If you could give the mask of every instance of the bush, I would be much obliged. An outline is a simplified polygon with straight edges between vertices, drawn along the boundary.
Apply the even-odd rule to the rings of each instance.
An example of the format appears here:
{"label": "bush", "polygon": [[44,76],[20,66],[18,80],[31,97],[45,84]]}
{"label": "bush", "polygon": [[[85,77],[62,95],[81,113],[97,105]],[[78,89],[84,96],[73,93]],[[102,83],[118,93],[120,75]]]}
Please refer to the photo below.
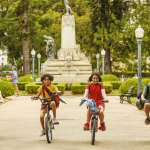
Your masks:
{"label": "bush", "polygon": [[119,77],[118,79],[115,75],[109,74],[107,76],[107,74],[103,76],[101,76],[101,77],[103,81],[119,81]]}
{"label": "bush", "polygon": [[[36,94],[39,87],[40,87],[44,84],[42,83],[29,83],[25,85],[25,91],[31,94]],[[54,85],[59,89],[57,90],[64,92],[66,90],[67,84],[65,83],[51,83]]]}
{"label": "bush", "polygon": [[144,79],[142,79],[142,90],[149,82],[150,84],[150,79],[146,78]]}
{"label": "bush", "polygon": [[[18,81],[21,82],[33,82],[33,78],[32,74],[28,74],[30,75],[24,75],[26,76],[19,77]],[[37,75],[34,75],[34,80],[35,80],[39,77]]]}
{"label": "bush", "polygon": [[73,84],[72,82],[71,89],[72,93],[75,94],[83,94],[85,91],[86,85],[90,83],[86,83],[74,82]]}
{"label": "bush", "polygon": [[24,77],[19,77],[18,82],[33,82],[33,79],[29,76],[22,76]]}
{"label": "bush", "polygon": [[18,82],[18,89],[21,90],[25,90],[25,85],[29,83],[30,82]]}
{"label": "bush", "polygon": [[0,81],[0,88],[3,98],[7,97],[8,96],[14,95],[15,93],[14,87],[13,86],[10,82],[6,81]]}
{"label": "bush", "polygon": [[5,77],[2,77],[2,81],[8,81],[8,82],[10,81],[6,79],[8,78]]}
{"label": "bush", "polygon": [[131,86],[135,86],[134,90],[132,92],[132,96],[136,96],[138,91],[138,79],[132,78],[133,79],[129,79],[123,82],[119,89],[119,93],[126,94],[127,94],[129,89]]}
{"label": "bush", "polygon": [[[74,82],[73,84],[72,82],[71,89],[72,93],[75,94],[84,94],[86,86],[91,83],[85,82],[80,82],[82,83],[78,82]],[[101,83],[105,86],[105,89],[106,93],[110,93],[112,90],[112,86],[113,88],[112,84],[111,84],[108,82],[103,82],[105,83]]]}
{"label": "bush", "polygon": [[121,85],[123,82],[121,81],[110,81],[110,82],[113,86],[114,91],[115,89],[119,89]]}
{"label": "bush", "polygon": [[2,77],[6,77],[7,75],[11,76],[13,74],[11,73],[4,73],[3,72]]}
{"label": "bush", "polygon": [[111,92],[113,88],[113,85],[111,83],[107,82],[103,82],[104,88],[105,86],[105,91],[107,94]]}
{"label": "bush", "polygon": [[29,83],[25,85],[25,91],[30,94],[37,94],[38,92],[37,93],[38,88],[42,85],[37,85],[34,83]]}

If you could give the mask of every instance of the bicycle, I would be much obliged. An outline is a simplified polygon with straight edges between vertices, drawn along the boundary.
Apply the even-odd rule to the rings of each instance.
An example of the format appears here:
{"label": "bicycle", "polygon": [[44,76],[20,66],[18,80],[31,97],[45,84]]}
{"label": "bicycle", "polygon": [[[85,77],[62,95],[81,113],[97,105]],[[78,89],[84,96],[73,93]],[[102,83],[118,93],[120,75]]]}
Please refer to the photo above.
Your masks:
{"label": "bicycle", "polygon": [[[99,114],[94,115],[96,114],[94,114],[90,114],[92,115],[91,118],[91,127],[92,125],[91,134],[91,144],[94,145],[95,139],[95,133],[98,132],[98,129],[101,130],[101,127],[97,128],[98,126],[98,116]],[[107,103],[110,101],[102,100],[102,102]],[[98,107],[93,107],[96,108]],[[99,111],[98,110],[98,112],[99,112]]]}
{"label": "bicycle", "polygon": [[[46,105],[47,111],[47,116],[45,118],[45,123],[44,121],[45,126],[46,138],[48,143],[51,143],[52,139],[52,129],[54,129],[54,124],[52,120],[52,118],[50,114],[50,110],[53,110],[50,108],[50,104],[53,100],[54,101],[53,95],[54,96],[58,95],[58,93],[54,92],[53,92],[51,96],[48,98],[42,98],[35,96],[33,100],[38,100],[39,99],[43,105]],[[63,101],[59,96],[59,100],[63,103],[68,104],[64,101]]]}

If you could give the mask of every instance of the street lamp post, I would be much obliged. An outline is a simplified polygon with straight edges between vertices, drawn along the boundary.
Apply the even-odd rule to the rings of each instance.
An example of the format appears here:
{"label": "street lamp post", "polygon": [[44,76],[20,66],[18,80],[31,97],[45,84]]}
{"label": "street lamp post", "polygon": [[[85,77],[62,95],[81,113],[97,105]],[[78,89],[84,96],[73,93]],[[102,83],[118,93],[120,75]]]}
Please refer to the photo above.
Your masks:
{"label": "street lamp post", "polygon": [[102,73],[104,77],[104,59],[105,55],[105,51],[104,48],[101,52],[102,58]]}
{"label": "street lamp post", "polygon": [[40,60],[41,56],[39,52],[37,56],[38,60],[38,75],[40,79]]}
{"label": "street lamp post", "polygon": [[32,71],[33,75],[33,82],[34,80],[34,63],[35,51],[36,50],[32,49],[31,53],[33,60],[33,67]]}
{"label": "street lamp post", "polygon": [[142,79],[141,74],[141,47],[142,39],[144,35],[144,31],[141,27],[140,24],[137,29],[135,31],[135,35],[137,39],[138,47],[138,94],[141,90],[141,77]]}
{"label": "street lamp post", "polygon": [[97,70],[99,73],[99,60],[100,56],[97,52],[96,59],[97,57]]}
{"label": "street lamp post", "polygon": [[2,58],[1,67],[1,73],[2,71],[1,76],[3,73],[3,60]]}

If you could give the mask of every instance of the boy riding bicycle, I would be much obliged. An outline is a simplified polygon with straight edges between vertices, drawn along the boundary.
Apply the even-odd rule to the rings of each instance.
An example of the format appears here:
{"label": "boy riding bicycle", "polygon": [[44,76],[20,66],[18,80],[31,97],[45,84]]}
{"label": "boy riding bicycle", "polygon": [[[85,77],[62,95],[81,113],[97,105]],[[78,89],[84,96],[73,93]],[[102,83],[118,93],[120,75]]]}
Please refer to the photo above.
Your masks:
{"label": "boy riding bicycle", "polygon": [[[89,80],[87,81],[91,82],[91,81],[93,82],[89,85],[87,85],[85,90],[84,97],[85,99],[88,96],[89,99],[93,99],[94,100],[96,104],[98,109],[100,110],[99,115],[101,130],[104,131],[106,130],[106,128],[104,120],[104,115],[105,105],[103,101],[102,103],[102,101],[104,97],[105,101],[108,101],[105,93],[105,89],[103,84],[99,84],[102,80],[98,72],[93,72],[89,78]],[[89,125],[91,118],[90,110],[88,106],[87,108],[88,109],[87,112],[87,121],[85,125],[84,123],[84,130],[89,130]]]}
{"label": "boy riding bicycle", "polygon": [[[41,78],[41,82],[45,84],[38,89],[38,95],[37,93],[38,98],[40,96],[43,98],[49,98],[50,96],[49,92],[46,91],[50,91],[52,94],[55,90],[55,92],[60,93],[62,92],[60,90],[59,92],[56,86],[51,84],[52,80],[53,82],[54,77],[52,75],[48,74],[44,74]],[[41,105],[40,116],[40,122],[42,127],[42,131],[39,134],[39,136],[41,136],[45,135],[44,118],[44,117],[47,111],[47,109],[45,105]],[[53,114],[53,118],[54,124],[59,124],[59,122],[56,118],[56,108],[59,106],[56,106],[56,102],[54,101],[53,100],[50,104],[50,108],[52,109]],[[34,98],[34,97],[35,96],[31,97]]]}

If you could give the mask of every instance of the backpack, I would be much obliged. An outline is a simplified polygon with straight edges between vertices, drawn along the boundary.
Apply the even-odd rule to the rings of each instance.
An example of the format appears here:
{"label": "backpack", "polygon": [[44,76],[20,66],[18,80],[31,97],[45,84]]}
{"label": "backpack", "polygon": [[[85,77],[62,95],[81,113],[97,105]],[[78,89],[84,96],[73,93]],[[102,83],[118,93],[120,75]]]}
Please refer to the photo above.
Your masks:
{"label": "backpack", "polygon": [[[141,100],[141,96],[143,92],[144,91],[140,91],[137,95],[138,100],[136,101],[136,105],[139,110],[143,109],[144,107],[145,102],[144,102]],[[147,86],[146,84],[147,89],[146,93],[145,98],[148,96],[149,90],[148,84]]]}
{"label": "backpack", "polygon": [[[87,97],[88,98],[89,98],[90,92],[91,83],[90,85],[89,83],[89,93]],[[99,84],[100,89],[101,91],[101,84]]]}
{"label": "backpack", "polygon": [[[142,90],[137,94],[137,98],[140,99],[143,92]],[[145,99],[148,95],[149,91],[149,87],[150,86],[146,85],[147,89],[145,97]]]}

